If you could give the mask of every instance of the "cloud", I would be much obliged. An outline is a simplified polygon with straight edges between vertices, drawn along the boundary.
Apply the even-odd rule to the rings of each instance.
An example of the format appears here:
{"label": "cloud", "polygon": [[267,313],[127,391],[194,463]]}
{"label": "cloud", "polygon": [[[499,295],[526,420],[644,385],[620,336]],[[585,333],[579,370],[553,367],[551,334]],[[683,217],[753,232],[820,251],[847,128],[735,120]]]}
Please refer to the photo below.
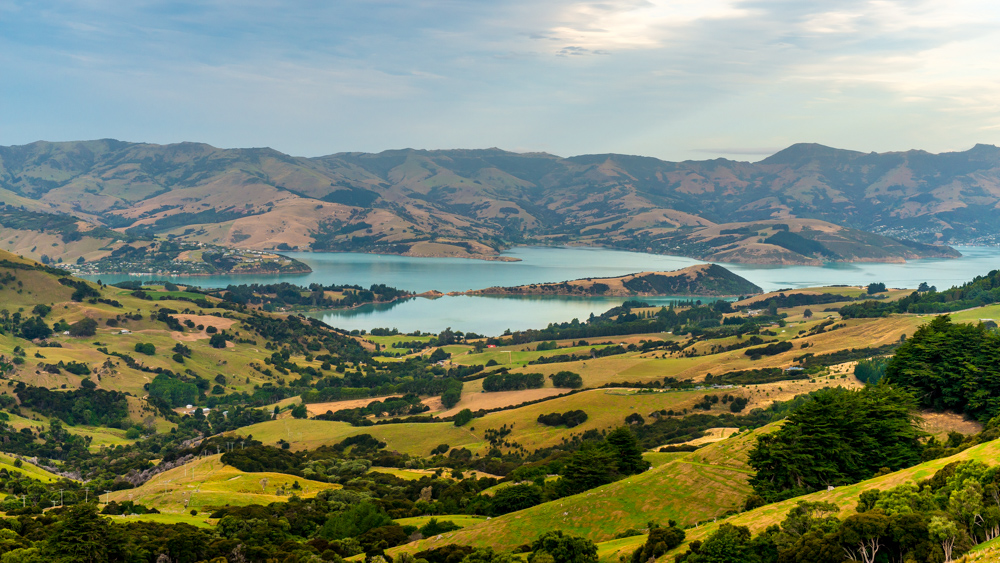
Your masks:
{"label": "cloud", "polygon": [[517,0],[350,0],[277,4],[260,0],[184,2],[149,0],[129,2],[51,0],[41,5],[0,0],[0,73],[9,87],[0,92],[0,106],[6,114],[0,145],[35,140],[115,136],[156,141],[201,140],[225,146],[264,145],[311,156],[341,150],[377,150],[396,147],[541,147],[560,154],[629,152],[675,159],[697,154],[751,155],[803,140],[866,150],[962,148],[976,141],[1000,142],[1000,8],[984,0],[845,0],[832,4],[825,0]]}

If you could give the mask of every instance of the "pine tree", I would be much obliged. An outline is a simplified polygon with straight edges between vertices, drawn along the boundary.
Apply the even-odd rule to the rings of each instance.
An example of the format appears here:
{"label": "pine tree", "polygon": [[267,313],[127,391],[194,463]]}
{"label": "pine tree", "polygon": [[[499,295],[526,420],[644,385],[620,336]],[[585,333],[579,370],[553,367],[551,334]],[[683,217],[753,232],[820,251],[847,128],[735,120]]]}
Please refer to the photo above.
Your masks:
{"label": "pine tree", "polygon": [[631,430],[626,427],[618,427],[606,436],[606,440],[616,457],[618,472],[625,476],[645,472],[651,464],[642,458],[643,450]]}

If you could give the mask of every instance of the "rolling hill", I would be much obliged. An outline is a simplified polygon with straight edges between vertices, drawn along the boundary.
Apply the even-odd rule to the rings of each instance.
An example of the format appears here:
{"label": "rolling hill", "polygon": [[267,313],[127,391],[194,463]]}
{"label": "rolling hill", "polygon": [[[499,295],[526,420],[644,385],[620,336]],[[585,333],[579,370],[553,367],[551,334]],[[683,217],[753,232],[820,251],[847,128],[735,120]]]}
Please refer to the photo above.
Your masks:
{"label": "rolling hill", "polygon": [[469,295],[595,295],[636,296],[676,295],[721,296],[756,294],[762,291],[760,287],[718,265],[707,263],[669,272],[645,272],[610,278],[589,278],[557,283],[535,284],[513,287],[495,287],[465,292]]}
{"label": "rolling hill", "polygon": [[921,152],[866,154],[809,144],[797,144],[755,164],[725,160],[670,162],[650,158],[611,154],[565,158],[539,153],[518,154],[499,150],[394,150],[376,154],[344,153],[315,158],[292,157],[271,149],[221,149],[198,143],[158,145],[103,140],[0,147],[0,198],[6,212],[0,246],[39,258],[38,244],[16,244],[27,236],[24,213],[64,213],[84,221],[77,227],[44,227],[66,258],[92,257],[116,244],[115,236],[164,236],[180,240],[258,249],[377,252],[420,256],[495,257],[499,249],[518,244],[587,244],[728,262],[815,263],[826,261],[898,261],[916,258],[958,256],[946,243],[990,243],[1000,238],[1000,149],[980,144],[966,152],[936,154]]}

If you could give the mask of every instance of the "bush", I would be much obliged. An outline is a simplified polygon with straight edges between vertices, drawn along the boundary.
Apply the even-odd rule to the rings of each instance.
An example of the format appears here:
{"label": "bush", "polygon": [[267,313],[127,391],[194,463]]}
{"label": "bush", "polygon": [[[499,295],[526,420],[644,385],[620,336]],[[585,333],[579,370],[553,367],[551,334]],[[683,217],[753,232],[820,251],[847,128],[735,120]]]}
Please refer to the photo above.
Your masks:
{"label": "bush", "polygon": [[582,377],[578,374],[568,371],[561,371],[548,377],[552,379],[554,387],[563,388],[578,388],[582,387],[583,383]]}
{"label": "bush", "polygon": [[562,414],[558,413],[542,414],[537,419],[538,423],[548,426],[559,426],[564,425],[568,428],[574,427],[584,422],[588,419],[588,415],[583,410],[573,410]]}
{"label": "bush", "polygon": [[597,563],[597,549],[595,544],[590,540],[580,537],[565,534],[561,531],[556,530],[547,532],[531,543],[532,555],[528,558],[529,563],[535,563],[536,558],[540,561],[545,559],[541,555],[548,555],[556,563]]}
{"label": "bush", "polygon": [[752,359],[758,359],[762,356],[767,355],[776,355],[792,349],[794,345],[790,342],[786,341],[774,343],[761,347],[747,349],[744,353]]}
{"label": "bush", "polygon": [[459,529],[462,528],[451,521],[439,521],[435,518],[432,517],[424,526],[417,530],[425,537],[430,537]]}
{"label": "bush", "polygon": [[68,330],[71,336],[76,337],[88,337],[95,336],[98,323],[93,319],[85,318],[70,325],[69,324]]}
{"label": "bush", "polygon": [[154,345],[151,343],[136,343],[134,349],[136,352],[144,354],[150,356],[155,355],[156,350]]}
{"label": "bush", "polygon": [[209,343],[213,348],[220,349],[226,348],[226,338],[220,333],[214,333],[209,340]]}
{"label": "bush", "polygon": [[466,408],[457,413],[454,418],[454,425],[459,427],[463,426],[472,420],[475,417],[470,409]]}
{"label": "bush", "polygon": [[630,560],[631,563],[644,563],[650,560],[659,558],[669,551],[683,543],[686,534],[672,519],[667,527],[660,527],[651,522],[647,539],[643,546],[634,551]]}
{"label": "bush", "polygon": [[43,339],[47,338],[52,335],[52,331],[41,317],[31,317],[22,323],[20,327],[21,337],[28,340]]}
{"label": "bush", "polygon": [[491,512],[494,516],[497,516],[525,509],[542,503],[542,493],[541,489],[533,484],[517,484],[497,489],[490,504]]}
{"label": "bush", "polygon": [[488,375],[483,381],[483,390],[489,392],[520,390],[535,388],[541,388],[544,384],[544,376],[540,373],[502,373]]}

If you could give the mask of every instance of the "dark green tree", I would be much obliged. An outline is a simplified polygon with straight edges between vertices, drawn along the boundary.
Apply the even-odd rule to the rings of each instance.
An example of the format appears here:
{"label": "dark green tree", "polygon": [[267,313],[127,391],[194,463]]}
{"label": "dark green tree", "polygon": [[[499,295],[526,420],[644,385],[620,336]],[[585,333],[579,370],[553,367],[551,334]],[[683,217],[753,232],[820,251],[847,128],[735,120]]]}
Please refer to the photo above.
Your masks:
{"label": "dark green tree", "polygon": [[41,317],[31,317],[20,324],[20,337],[30,340],[47,338],[52,335],[52,330]]}
{"label": "dark green tree", "polygon": [[778,431],[760,437],[749,457],[749,465],[757,471],[750,482],[756,493],[771,501],[834,486],[854,483],[871,477],[883,467],[897,470],[919,463],[922,433],[917,426],[913,410],[916,403],[908,392],[882,384],[851,391],[842,388],[826,389],[814,393],[811,399],[795,409]]}
{"label": "dark green tree", "polygon": [[616,455],[605,444],[598,446],[587,446],[575,452],[563,470],[562,476],[556,485],[561,496],[573,495],[615,481],[619,476]]}
{"label": "dark green tree", "polygon": [[79,504],[70,507],[53,527],[46,540],[43,552],[51,561],[89,563],[108,562],[111,534],[111,525],[110,520],[99,515],[93,504]]}
{"label": "dark green tree", "polygon": [[642,458],[643,449],[629,427],[618,427],[607,435],[606,440],[616,457],[616,464],[618,472],[623,475],[630,475],[645,472],[651,465]]}
{"label": "dark green tree", "polygon": [[534,563],[542,554],[546,554],[552,558],[555,563],[597,563],[597,547],[591,540],[566,534],[561,531],[548,531],[531,543],[532,555],[528,558],[529,563]]}

